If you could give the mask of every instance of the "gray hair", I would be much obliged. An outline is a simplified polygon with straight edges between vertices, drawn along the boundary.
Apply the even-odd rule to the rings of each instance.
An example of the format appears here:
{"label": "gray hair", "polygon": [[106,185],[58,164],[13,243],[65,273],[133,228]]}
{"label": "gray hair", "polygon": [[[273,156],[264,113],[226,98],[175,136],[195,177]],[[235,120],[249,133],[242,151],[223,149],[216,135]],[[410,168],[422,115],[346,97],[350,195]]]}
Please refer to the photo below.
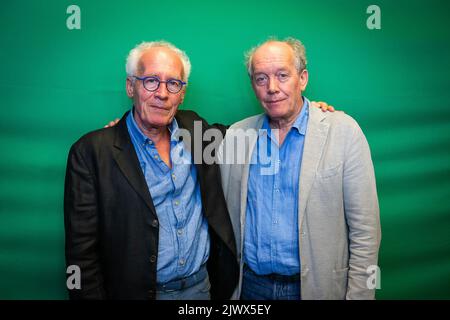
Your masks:
{"label": "gray hair", "polygon": [[281,42],[286,44],[292,48],[294,52],[295,66],[298,72],[299,73],[306,69],[307,62],[306,55],[306,51],[303,43],[299,40],[292,37],[285,38],[284,40],[279,40],[275,37],[271,37],[255,47],[251,48],[250,50],[245,53],[245,62],[247,69],[249,75],[252,76],[253,72],[252,65],[252,61],[255,51],[263,45],[270,42]]}
{"label": "gray hair", "polygon": [[140,59],[145,51],[151,48],[160,47],[168,48],[174,52],[178,55],[182,62],[183,68],[183,81],[187,82],[190,74],[191,68],[191,64],[189,58],[186,53],[167,41],[153,41],[151,42],[143,42],[138,45],[130,51],[127,57],[126,62],[126,72],[128,76],[136,75],[137,70]]}

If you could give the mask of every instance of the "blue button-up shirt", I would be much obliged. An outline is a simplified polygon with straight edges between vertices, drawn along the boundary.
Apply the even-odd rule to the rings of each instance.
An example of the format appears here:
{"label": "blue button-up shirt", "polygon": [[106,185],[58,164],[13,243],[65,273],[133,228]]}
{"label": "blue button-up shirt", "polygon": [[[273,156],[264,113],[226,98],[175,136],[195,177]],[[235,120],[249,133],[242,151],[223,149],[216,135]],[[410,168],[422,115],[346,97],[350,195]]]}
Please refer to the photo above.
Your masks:
{"label": "blue button-up shirt", "polygon": [[197,179],[197,172],[190,153],[178,137],[179,128],[175,118],[169,127],[171,138],[170,155],[173,168],[169,168],[159,156],[158,152],[152,140],[145,136],[137,125],[133,116],[133,112],[130,112],[126,120],[129,133],[136,152],[155,207],[159,222],[159,240],[157,270],[157,283],[164,283],[188,276],[198,271],[203,264],[208,260],[210,246],[207,221],[203,214],[200,189]]}
{"label": "blue button-up shirt", "polygon": [[[253,153],[249,173],[244,245],[244,260],[252,270],[261,275],[273,273],[285,275],[292,275],[300,272],[299,242],[298,227],[298,214],[299,178],[301,166],[305,135],[307,129],[309,102],[304,96],[304,103],[301,111],[280,148],[269,124],[269,118],[266,116]],[[271,161],[275,161],[279,164],[271,174],[261,174],[270,164],[264,165],[264,161],[258,161],[258,155],[269,153],[261,149],[266,146],[270,149]]]}

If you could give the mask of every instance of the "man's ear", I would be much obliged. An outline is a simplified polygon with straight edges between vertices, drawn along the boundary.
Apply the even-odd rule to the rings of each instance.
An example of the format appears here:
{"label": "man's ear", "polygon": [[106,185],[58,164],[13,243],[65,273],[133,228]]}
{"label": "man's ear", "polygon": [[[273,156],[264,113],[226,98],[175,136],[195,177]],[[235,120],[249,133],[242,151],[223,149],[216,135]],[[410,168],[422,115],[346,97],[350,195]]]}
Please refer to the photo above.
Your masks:
{"label": "man's ear", "polygon": [[186,87],[185,86],[181,92],[180,93],[181,97],[180,106],[184,101],[186,91]]}
{"label": "man's ear", "polygon": [[308,75],[308,70],[305,69],[301,72],[300,77],[300,84],[302,93],[304,90],[305,92],[306,87],[308,83],[309,73]]}
{"label": "man's ear", "polygon": [[134,82],[132,78],[131,77],[127,77],[126,80],[126,91],[127,95],[129,98],[133,98],[134,96]]}

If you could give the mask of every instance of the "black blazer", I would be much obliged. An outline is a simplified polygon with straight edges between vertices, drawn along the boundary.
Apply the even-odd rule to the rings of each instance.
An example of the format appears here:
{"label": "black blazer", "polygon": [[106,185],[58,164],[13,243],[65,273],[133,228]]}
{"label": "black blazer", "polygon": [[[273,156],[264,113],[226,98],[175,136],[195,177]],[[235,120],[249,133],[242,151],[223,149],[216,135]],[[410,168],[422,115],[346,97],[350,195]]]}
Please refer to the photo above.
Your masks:
{"label": "black blazer", "polygon": [[[81,289],[69,290],[70,299],[155,299],[158,238],[159,225],[157,215],[133,145],[127,130],[126,121],[127,112],[116,126],[88,133],[76,142],[71,148],[68,158],[65,182],[64,211],[67,266],[78,265],[81,270]],[[208,221],[211,241],[211,248],[208,269],[210,278],[212,299],[229,299],[238,281],[238,268],[235,239],[221,185],[221,179],[218,165],[196,164],[204,213]],[[202,121],[203,131],[211,127],[193,111],[180,111],[175,115],[179,126],[190,131],[193,137],[194,120]],[[191,139],[191,150],[194,150],[194,139]],[[219,126],[223,133],[226,127]],[[203,150],[206,143],[202,143]]]}

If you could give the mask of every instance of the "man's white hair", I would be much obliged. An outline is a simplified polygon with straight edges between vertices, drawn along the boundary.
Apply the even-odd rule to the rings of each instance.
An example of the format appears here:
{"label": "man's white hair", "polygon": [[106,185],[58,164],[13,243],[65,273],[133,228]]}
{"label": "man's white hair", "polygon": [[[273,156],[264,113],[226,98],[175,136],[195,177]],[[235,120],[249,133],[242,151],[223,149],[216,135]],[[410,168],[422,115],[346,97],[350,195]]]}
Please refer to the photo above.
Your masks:
{"label": "man's white hair", "polygon": [[187,82],[190,74],[191,68],[191,64],[189,58],[186,53],[167,41],[161,41],[143,42],[139,44],[129,52],[128,56],[126,60],[126,72],[128,76],[132,76],[136,75],[137,70],[139,62],[141,58],[145,51],[151,48],[160,47],[168,48],[174,52],[178,55],[182,62],[183,68],[182,80]]}
{"label": "man's white hair", "polygon": [[249,76],[253,76],[253,70],[252,61],[255,51],[263,45],[270,42],[280,42],[284,43],[288,45],[293,49],[294,53],[294,60],[296,69],[299,73],[306,69],[307,62],[306,55],[306,51],[303,43],[299,40],[292,37],[285,38],[284,40],[279,40],[275,37],[270,37],[270,38],[255,47],[254,47],[245,53],[245,62]]}

